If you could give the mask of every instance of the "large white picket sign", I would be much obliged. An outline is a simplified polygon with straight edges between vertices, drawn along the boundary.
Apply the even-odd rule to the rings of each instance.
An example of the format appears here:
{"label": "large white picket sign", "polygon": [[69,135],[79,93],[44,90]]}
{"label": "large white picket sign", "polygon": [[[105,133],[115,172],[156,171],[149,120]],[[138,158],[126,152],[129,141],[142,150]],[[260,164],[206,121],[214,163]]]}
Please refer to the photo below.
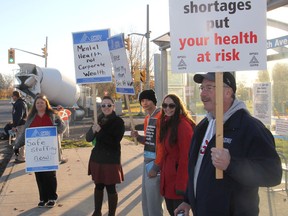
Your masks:
{"label": "large white picket sign", "polygon": [[253,1],[249,0],[235,1],[217,0],[199,0],[195,1],[187,0],[170,0],[170,24],[172,72],[180,72],[184,73],[189,72],[228,71],[253,70],[266,69],[266,8],[267,0],[262,0]]}

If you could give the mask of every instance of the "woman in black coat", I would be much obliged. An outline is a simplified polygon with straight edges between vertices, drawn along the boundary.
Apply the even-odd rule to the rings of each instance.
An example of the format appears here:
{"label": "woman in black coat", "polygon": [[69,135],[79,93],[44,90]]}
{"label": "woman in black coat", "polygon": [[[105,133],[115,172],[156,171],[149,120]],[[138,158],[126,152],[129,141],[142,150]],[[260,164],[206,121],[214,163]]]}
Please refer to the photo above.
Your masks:
{"label": "woman in black coat", "polygon": [[94,195],[94,203],[95,209],[93,215],[98,216],[102,215],[101,211],[103,199],[103,193],[105,186],[108,196],[109,216],[114,216],[116,211],[118,200],[118,195],[116,189],[116,184],[122,182],[124,178],[121,162],[121,148],[120,141],[122,140],[125,130],[124,121],[120,117],[116,116],[114,109],[114,100],[109,96],[104,96],[101,105],[102,114],[98,118],[98,123],[95,123],[89,130],[86,135],[86,141],[95,143],[95,146],[92,150],[89,162],[88,172],[95,184]]}

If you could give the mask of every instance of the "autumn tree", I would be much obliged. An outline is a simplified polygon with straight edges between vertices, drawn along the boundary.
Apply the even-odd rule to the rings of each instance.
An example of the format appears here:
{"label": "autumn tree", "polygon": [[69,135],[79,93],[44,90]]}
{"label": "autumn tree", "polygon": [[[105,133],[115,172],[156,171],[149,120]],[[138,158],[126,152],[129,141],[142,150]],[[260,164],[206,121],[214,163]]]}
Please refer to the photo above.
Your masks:
{"label": "autumn tree", "polygon": [[286,111],[288,107],[288,87],[287,89],[288,83],[288,71],[287,73],[288,68],[288,64],[286,63],[277,63],[273,68],[272,72],[272,76],[273,84],[272,89],[274,102],[274,106],[277,112],[281,114],[282,113],[283,115]]}
{"label": "autumn tree", "polygon": [[269,73],[267,70],[260,70],[262,71],[258,71],[258,77],[256,81],[261,82],[270,82],[270,78]]}
{"label": "autumn tree", "polygon": [[[146,58],[146,45],[145,41],[146,41],[145,37],[133,36],[134,35],[130,36],[131,45],[131,49],[128,53],[128,61],[130,65],[131,69],[132,76],[134,81],[135,94],[134,98],[137,98],[138,93],[145,88],[146,82],[142,83],[142,90],[141,87],[141,82],[139,79],[135,79],[137,73],[141,72],[139,71],[145,71],[145,73],[147,69],[146,64],[147,63]],[[149,73],[150,79],[149,88],[154,88],[154,80],[152,75],[153,69],[153,58],[150,54],[149,57],[149,68]]]}
{"label": "autumn tree", "polygon": [[13,81],[14,79],[12,75],[8,75],[2,74],[0,72],[0,98],[8,98],[12,95],[13,87]]}
{"label": "autumn tree", "polygon": [[243,82],[240,82],[237,86],[237,98],[243,101],[251,100],[250,99],[251,88],[245,86]]}

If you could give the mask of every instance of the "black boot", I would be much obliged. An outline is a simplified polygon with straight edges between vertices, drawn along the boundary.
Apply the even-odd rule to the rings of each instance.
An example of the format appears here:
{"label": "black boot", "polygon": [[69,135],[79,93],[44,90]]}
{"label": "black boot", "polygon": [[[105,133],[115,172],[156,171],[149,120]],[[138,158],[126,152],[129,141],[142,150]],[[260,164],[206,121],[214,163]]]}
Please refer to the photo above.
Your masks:
{"label": "black boot", "polygon": [[108,216],[115,216],[117,206],[118,200],[118,194],[116,193],[114,194],[108,194],[108,203],[109,211]]}
{"label": "black boot", "polygon": [[102,216],[101,210],[102,206],[103,198],[103,191],[99,190],[96,190],[96,188],[94,188],[94,207],[95,209],[92,216]]}

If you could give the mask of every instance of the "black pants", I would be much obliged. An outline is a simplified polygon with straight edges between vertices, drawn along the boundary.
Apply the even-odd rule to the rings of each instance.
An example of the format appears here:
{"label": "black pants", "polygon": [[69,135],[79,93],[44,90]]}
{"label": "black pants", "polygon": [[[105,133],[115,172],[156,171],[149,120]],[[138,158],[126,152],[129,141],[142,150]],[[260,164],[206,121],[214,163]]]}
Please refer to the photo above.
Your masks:
{"label": "black pants", "polygon": [[165,198],[165,200],[166,206],[168,211],[171,216],[174,216],[174,210],[184,201],[181,199],[169,199]]}
{"label": "black pants", "polygon": [[57,182],[56,175],[56,171],[50,171],[46,172],[35,172],[36,179],[38,187],[40,199],[40,201],[48,202],[46,201],[50,200],[57,200],[58,196],[56,192],[57,188]]}
{"label": "black pants", "polygon": [[9,130],[11,130],[13,125],[12,122],[11,123],[7,123],[4,128],[4,130],[7,136],[9,136]]}

